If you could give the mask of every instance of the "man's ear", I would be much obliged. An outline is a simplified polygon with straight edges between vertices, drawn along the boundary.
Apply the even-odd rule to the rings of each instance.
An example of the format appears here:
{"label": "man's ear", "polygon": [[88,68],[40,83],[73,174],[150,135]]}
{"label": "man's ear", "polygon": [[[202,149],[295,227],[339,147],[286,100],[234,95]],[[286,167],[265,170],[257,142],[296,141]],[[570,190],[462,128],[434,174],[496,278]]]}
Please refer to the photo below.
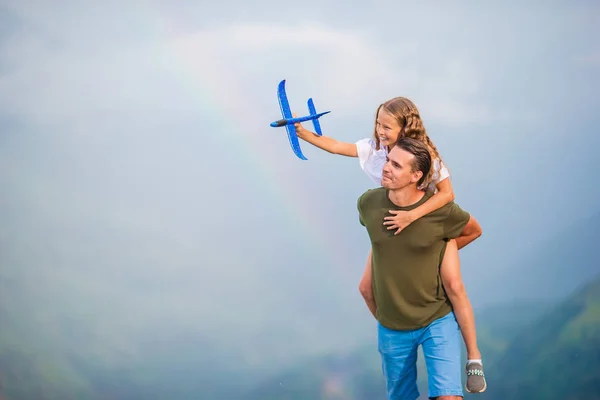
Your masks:
{"label": "man's ear", "polygon": [[414,171],[412,177],[411,181],[412,183],[416,183],[420,180],[423,175],[423,172],[421,171]]}

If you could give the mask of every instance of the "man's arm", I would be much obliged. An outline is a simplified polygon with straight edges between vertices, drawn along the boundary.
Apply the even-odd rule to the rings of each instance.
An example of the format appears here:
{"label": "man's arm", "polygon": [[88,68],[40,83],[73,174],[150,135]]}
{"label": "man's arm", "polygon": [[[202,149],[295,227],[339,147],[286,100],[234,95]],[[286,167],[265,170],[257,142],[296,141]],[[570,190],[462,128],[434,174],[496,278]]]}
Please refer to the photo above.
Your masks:
{"label": "man's arm", "polygon": [[363,275],[359,284],[359,290],[369,310],[376,319],[376,303],[374,297],[372,286],[372,249],[371,249],[368,256],[365,269]]}
{"label": "man's arm", "polygon": [[[376,319],[376,305],[373,293],[372,284],[372,248],[371,246],[369,253],[366,263],[366,266],[363,275],[359,284],[359,290],[369,310]],[[362,212],[361,208],[363,199],[367,192],[371,191],[369,190],[360,196],[357,202],[357,206],[359,214],[359,220],[360,224],[366,227],[366,225],[362,217]]]}
{"label": "man's arm", "polygon": [[481,236],[482,232],[481,227],[477,221],[473,216],[470,216],[469,220],[467,224],[464,228],[460,235],[455,239],[457,246],[459,250],[475,240]]}

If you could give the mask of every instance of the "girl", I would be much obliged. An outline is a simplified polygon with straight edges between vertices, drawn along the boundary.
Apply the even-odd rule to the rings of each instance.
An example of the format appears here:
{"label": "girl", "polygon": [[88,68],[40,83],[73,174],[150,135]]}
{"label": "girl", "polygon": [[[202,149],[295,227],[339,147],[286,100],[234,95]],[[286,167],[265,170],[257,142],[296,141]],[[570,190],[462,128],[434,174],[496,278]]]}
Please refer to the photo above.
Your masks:
{"label": "girl", "polygon": [[[410,100],[402,97],[396,97],[380,105],[377,110],[373,137],[360,140],[355,143],[341,142],[326,136],[319,136],[307,130],[299,123],[294,124],[298,137],[311,144],[330,153],[352,157],[358,157],[361,168],[377,185],[381,184],[382,171],[388,151],[399,137],[410,137],[424,142],[430,150],[433,159],[432,168],[422,187],[435,193],[428,201],[411,211],[402,211],[390,210],[391,216],[385,217],[384,225],[390,230],[395,229],[397,234],[414,221],[454,200],[454,195],[449,172],[441,159],[437,149],[428,136],[417,108]],[[458,250],[468,244],[460,238],[449,241],[441,264],[440,273],[444,287],[451,302],[467,349],[467,377],[466,390],[471,393],[485,392],[486,386],[480,353],[477,342],[473,311],[461,278]],[[368,305],[371,312],[376,315],[371,283],[371,253],[369,255],[359,288]],[[470,236],[470,232],[463,232],[461,236]]]}

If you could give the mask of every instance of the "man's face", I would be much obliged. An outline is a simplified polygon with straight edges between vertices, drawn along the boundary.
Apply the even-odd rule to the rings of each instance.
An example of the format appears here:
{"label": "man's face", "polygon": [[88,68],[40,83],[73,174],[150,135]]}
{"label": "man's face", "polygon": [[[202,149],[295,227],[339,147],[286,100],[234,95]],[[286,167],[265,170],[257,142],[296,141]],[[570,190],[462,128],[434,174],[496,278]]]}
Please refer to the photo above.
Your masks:
{"label": "man's face", "polygon": [[382,180],[381,182],[382,186],[389,190],[395,190],[402,189],[413,184],[416,185],[422,175],[422,172],[412,171],[412,165],[414,158],[412,154],[396,146],[394,146],[387,156],[387,160],[383,168]]}

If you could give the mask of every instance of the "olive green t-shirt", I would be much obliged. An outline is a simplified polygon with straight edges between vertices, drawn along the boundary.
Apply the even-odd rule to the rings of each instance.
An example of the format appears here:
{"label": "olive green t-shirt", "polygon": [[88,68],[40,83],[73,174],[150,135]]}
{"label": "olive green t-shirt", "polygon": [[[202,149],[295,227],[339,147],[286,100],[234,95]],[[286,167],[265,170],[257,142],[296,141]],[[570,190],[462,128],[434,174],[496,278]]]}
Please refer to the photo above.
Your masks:
{"label": "olive green t-shirt", "polygon": [[377,308],[376,318],[386,328],[398,330],[412,330],[422,328],[452,311],[452,306],[443,288],[439,271],[448,239],[458,237],[470,219],[470,215],[452,202],[432,212],[413,222],[396,235],[383,224],[385,216],[391,215],[388,210],[411,210],[421,205],[433,195],[428,191],[419,202],[406,207],[398,207],[389,199],[387,190],[381,187],[376,189],[370,189],[359,198],[357,203],[360,222],[366,228],[372,244],[372,281],[374,296]]}

